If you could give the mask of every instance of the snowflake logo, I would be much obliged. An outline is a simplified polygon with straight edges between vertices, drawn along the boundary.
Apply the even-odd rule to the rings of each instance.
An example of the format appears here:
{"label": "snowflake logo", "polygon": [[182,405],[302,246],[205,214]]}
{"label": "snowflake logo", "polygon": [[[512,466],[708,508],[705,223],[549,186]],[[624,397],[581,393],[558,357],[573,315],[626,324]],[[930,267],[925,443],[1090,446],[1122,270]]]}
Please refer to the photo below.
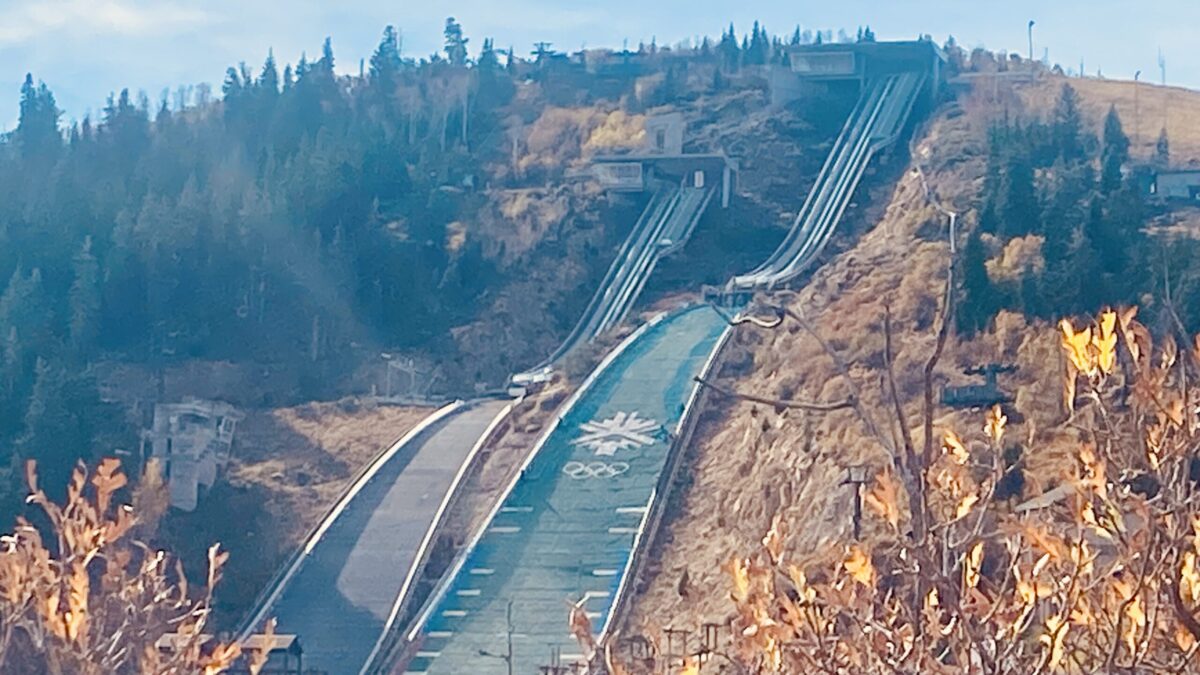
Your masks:
{"label": "snowflake logo", "polygon": [[584,434],[570,443],[590,448],[599,456],[613,456],[619,450],[625,450],[654,444],[657,440],[654,435],[662,426],[655,420],[640,418],[636,411],[632,413],[618,412],[611,418],[606,420],[595,420],[579,425]]}

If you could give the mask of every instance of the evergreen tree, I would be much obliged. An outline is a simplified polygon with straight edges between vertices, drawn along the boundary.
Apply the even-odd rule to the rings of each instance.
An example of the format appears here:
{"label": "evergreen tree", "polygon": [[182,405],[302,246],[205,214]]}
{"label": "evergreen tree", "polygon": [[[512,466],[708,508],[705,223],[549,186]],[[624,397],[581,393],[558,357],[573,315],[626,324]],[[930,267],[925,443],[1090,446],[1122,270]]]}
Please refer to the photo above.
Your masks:
{"label": "evergreen tree", "polygon": [[35,269],[26,277],[19,267],[13,274],[4,292],[0,297],[0,335],[10,335],[14,330],[22,350],[18,355],[22,362],[31,362],[34,356],[49,353],[53,336],[51,307],[42,284],[42,276],[39,269]]}
{"label": "evergreen tree", "polygon": [[493,40],[485,37],[480,53],[477,65],[480,70],[491,73],[499,69],[499,63],[495,52]]}
{"label": "evergreen tree", "polygon": [[[1066,311],[1061,313],[1087,313],[1112,301],[1107,286],[1108,277],[1104,273],[1104,265],[1099,256],[1095,245],[1089,233],[1090,225],[1076,229],[1072,245],[1068,252],[1067,268],[1071,275],[1065,279],[1062,287],[1049,290],[1056,294],[1062,294],[1058,300]],[[1100,216],[1097,208],[1098,202],[1093,202],[1092,211],[1088,218],[1089,223],[1095,222]]]}
{"label": "evergreen tree", "polygon": [[222,85],[222,92],[226,105],[227,110],[240,98],[244,87],[239,69],[231,66],[227,68],[225,80]]}
{"label": "evergreen tree", "polygon": [[92,240],[87,236],[79,253],[74,257],[74,279],[69,292],[69,335],[71,345],[76,354],[85,355],[95,346],[100,321],[101,301],[99,281],[99,264],[92,252]]}
{"label": "evergreen tree", "polygon": [[1114,106],[1110,106],[1104,122],[1100,189],[1102,193],[1107,195],[1112,193],[1121,187],[1123,180],[1123,169],[1129,159],[1129,152],[1130,142],[1123,130],[1119,116]]}
{"label": "evergreen tree", "polygon": [[986,268],[987,255],[980,233],[977,229],[968,236],[962,255],[963,279],[960,292],[962,296],[957,313],[959,330],[969,335],[985,329],[992,319],[998,307],[996,292],[988,276]]}
{"label": "evergreen tree", "polygon": [[5,330],[0,336],[0,438],[8,438],[19,431],[19,422],[22,411],[22,401],[25,378],[25,367],[23,363],[23,348],[16,328],[0,326],[0,330]]}
{"label": "evergreen tree", "polygon": [[58,127],[60,114],[54,97],[44,83],[39,83],[35,86],[32,75],[27,73],[21,89],[18,124],[14,134],[14,141],[27,161],[34,162],[45,167],[51,165],[58,154],[62,141],[61,133]]}
{"label": "evergreen tree", "polygon": [[1000,180],[999,200],[996,206],[999,220],[999,232],[1004,238],[1008,238],[1041,232],[1040,209],[1034,184],[1034,173],[1032,163],[1026,149],[1022,147],[1012,148],[1007,157],[1004,170]]}
{"label": "evergreen tree", "polygon": [[[1080,275],[1094,274],[1096,260],[1091,241],[1083,231],[1089,216],[1088,199],[1094,188],[1094,172],[1090,164],[1066,162],[1060,158],[1055,162],[1052,172],[1055,179],[1048,192],[1047,205],[1043,218],[1044,243],[1042,249],[1045,266],[1038,289],[1037,298],[1028,304],[1028,309],[1035,315],[1050,319],[1081,311],[1090,311],[1083,308],[1080,298],[1082,291]],[[1082,272],[1078,267],[1082,264],[1089,265]]]}
{"label": "evergreen tree", "polygon": [[109,412],[99,399],[94,380],[88,376],[69,375],[63,367],[43,359],[37,359],[35,381],[24,418],[24,429],[15,446],[17,454],[22,460],[33,460],[37,462],[40,482],[50,495],[64,493],[72,471],[79,460],[93,460],[93,446],[98,425]]}
{"label": "evergreen tree", "polygon": [[1068,84],[1064,84],[1055,107],[1051,133],[1053,143],[1058,155],[1069,162],[1084,161],[1082,139],[1082,116],[1079,106],[1078,93]]}
{"label": "evergreen tree", "polygon": [[736,71],[740,65],[741,57],[741,53],[733,24],[731,23],[728,28],[727,32],[723,33],[718,49],[721,59],[722,66],[729,71]]}
{"label": "evergreen tree", "polygon": [[755,21],[753,25],[750,41],[747,47],[745,55],[745,63],[757,65],[761,65],[768,62],[770,49],[770,43],[765,28],[760,27],[759,22]]}
{"label": "evergreen tree", "polygon": [[279,74],[276,62],[273,54],[273,50],[270,50],[262,68],[260,76],[257,82],[257,86],[259,90],[271,97],[279,93]]}
{"label": "evergreen tree", "polygon": [[467,47],[468,39],[464,36],[462,26],[452,17],[448,17],[445,22],[444,35],[445,40],[444,49],[449,65],[461,67],[466,65],[468,52]]}
{"label": "evergreen tree", "polygon": [[1155,157],[1154,164],[1157,169],[1164,170],[1170,168],[1170,145],[1166,127],[1164,126],[1161,130],[1155,146]]}
{"label": "evergreen tree", "polygon": [[330,37],[326,37],[322,46],[322,57],[314,66],[316,70],[331,77],[334,73],[335,61]]}
{"label": "evergreen tree", "polygon": [[1136,302],[1138,289],[1146,288],[1149,283],[1148,272],[1150,265],[1148,259],[1149,247],[1143,228],[1146,218],[1144,206],[1140,192],[1132,181],[1126,181],[1108,197],[1099,220],[1092,228],[1095,247],[1101,261],[1103,273],[1109,278],[1107,286],[1110,296],[1106,302],[1115,303]]}
{"label": "evergreen tree", "polygon": [[379,87],[382,91],[390,93],[395,88],[396,78],[401,68],[400,41],[399,35],[394,26],[388,25],[384,30],[383,36],[378,46],[370,59],[370,78],[373,85]]}

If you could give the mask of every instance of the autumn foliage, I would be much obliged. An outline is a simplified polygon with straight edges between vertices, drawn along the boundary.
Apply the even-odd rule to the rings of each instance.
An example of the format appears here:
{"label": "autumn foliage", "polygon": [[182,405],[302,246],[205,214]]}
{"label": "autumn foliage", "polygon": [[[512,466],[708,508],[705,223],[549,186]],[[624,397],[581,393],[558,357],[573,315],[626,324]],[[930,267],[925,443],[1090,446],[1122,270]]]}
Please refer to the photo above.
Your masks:
{"label": "autumn foliage", "polygon": [[[211,547],[205,588],[193,594],[179,563],[131,535],[138,518],[130,506],[116,503],[116,494],[128,483],[115,458],[102,461],[90,477],[82,465],[74,471],[64,505],[53,503],[39,487],[33,463],[28,464],[29,503],[39,508],[46,524],[40,527],[20,517],[13,533],[0,538],[0,671],[63,674],[137,673],[161,675],[223,672],[242,654],[237,644],[213,642],[204,632],[209,619],[212,593],[228,554]],[[155,644],[167,633],[173,634],[173,651],[160,651]],[[264,656],[249,654],[252,671],[260,667]]]}
{"label": "autumn foliage", "polygon": [[[788,523],[778,515],[757,550],[732,557],[727,564],[732,610],[721,646],[671,665],[671,672],[796,673],[1125,673],[1200,672],[1200,459],[1196,455],[1200,417],[1200,336],[1184,351],[1170,335],[1156,342],[1132,309],[1106,311],[1083,327],[1066,320],[1060,324],[1064,405],[1058,430],[1019,428],[996,406],[973,429],[937,429],[932,451],[894,457],[864,490],[868,537],[793,559],[787,553]],[[1003,455],[1015,444],[1028,454],[1060,455],[1057,476],[1040,476],[1045,492],[1023,503],[997,490],[1008,468]],[[607,670],[616,673],[662,672],[665,663],[622,663],[611,651]]]}

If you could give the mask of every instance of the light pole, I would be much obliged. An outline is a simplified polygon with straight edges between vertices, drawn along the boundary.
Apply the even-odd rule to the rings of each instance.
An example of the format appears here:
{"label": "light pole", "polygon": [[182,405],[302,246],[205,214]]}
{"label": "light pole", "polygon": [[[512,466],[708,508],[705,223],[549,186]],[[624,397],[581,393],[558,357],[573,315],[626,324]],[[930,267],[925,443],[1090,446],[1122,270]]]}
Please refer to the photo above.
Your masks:
{"label": "light pole", "polygon": [[478,650],[479,655],[485,657],[497,658],[502,660],[506,663],[507,671],[507,675],[514,675],[513,660],[513,639],[514,629],[512,619],[512,613],[513,601],[510,599],[507,604],[506,613],[506,628],[507,650],[505,654],[496,654],[483,649]]}
{"label": "light pole", "polygon": [[1032,65],[1033,59],[1033,29],[1035,25],[1035,21],[1031,19],[1028,23],[1028,31],[1029,53],[1029,60]]}
{"label": "light pole", "polygon": [[1135,119],[1134,132],[1134,148],[1138,148],[1140,136],[1140,113],[1139,90],[1139,81],[1142,70],[1136,70],[1134,77]]}

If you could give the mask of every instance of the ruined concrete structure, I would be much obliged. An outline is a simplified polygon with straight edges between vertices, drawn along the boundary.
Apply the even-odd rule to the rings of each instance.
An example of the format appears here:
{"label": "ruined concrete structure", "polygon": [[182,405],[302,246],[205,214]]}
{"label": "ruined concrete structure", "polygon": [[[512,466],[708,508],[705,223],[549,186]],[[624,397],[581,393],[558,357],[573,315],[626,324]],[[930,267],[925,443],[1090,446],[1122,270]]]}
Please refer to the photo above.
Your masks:
{"label": "ruined concrete structure", "polygon": [[213,487],[220,469],[224,468],[230,456],[236,424],[245,416],[228,403],[189,398],[179,403],[155,405],[152,428],[143,432],[142,458],[159,458],[168,484],[171,506],[187,511],[193,511],[197,505],[201,486],[207,489]]}

